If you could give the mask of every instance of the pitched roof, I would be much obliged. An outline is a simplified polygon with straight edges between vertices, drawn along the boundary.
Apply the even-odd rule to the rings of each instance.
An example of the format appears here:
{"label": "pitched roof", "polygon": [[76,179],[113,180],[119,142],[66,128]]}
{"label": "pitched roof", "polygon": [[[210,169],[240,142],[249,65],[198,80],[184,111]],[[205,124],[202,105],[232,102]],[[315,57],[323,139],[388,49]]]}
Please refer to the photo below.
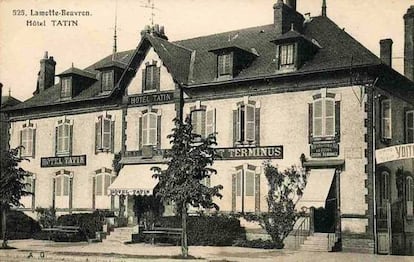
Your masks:
{"label": "pitched roof", "polygon": [[2,96],[1,99],[1,107],[3,108],[13,106],[17,104],[21,103],[21,101],[11,96]]}
{"label": "pitched roof", "polygon": [[74,75],[72,74],[82,76],[88,78],[96,79],[95,73],[90,72],[86,70],[79,69],[74,67],[72,67],[57,75],[55,76],[59,76]]}
{"label": "pitched roof", "polygon": [[[174,80],[183,85],[190,87],[202,84],[219,83],[216,77],[216,54],[210,51],[222,47],[236,46],[246,50],[253,50],[258,55],[247,68],[243,69],[232,81],[252,78],[277,76],[282,74],[276,72],[275,55],[275,44],[271,42],[281,36],[276,34],[273,24],[265,25],[178,41],[173,42],[148,34],[144,36],[137,49],[111,54],[81,71],[87,71],[93,74],[98,73],[97,69],[105,67],[114,60],[121,64],[126,64],[131,68],[134,54],[142,56],[146,52],[137,52],[141,48],[145,48],[143,43],[147,41],[156,51],[171,74]],[[304,63],[294,74],[326,71],[363,66],[373,66],[381,64],[381,60],[338,26],[327,17],[321,16],[313,18],[305,24],[303,32],[293,35],[297,37],[302,37],[317,44],[321,47],[312,58]],[[100,79],[90,86],[68,101],[60,101],[59,85],[54,86],[16,106],[15,109],[93,99],[104,97],[101,92]],[[282,37],[292,37],[288,31],[288,35]],[[287,76],[292,73],[282,73]]]}

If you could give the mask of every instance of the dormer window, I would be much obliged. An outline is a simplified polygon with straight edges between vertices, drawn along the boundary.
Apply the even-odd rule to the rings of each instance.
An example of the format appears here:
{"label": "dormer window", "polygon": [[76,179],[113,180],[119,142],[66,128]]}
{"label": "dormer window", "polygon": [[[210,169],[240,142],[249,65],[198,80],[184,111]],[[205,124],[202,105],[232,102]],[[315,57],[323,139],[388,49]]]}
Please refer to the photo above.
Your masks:
{"label": "dormer window", "polygon": [[71,97],[71,86],[72,84],[71,77],[66,77],[61,79],[61,97],[64,98]]}
{"label": "dormer window", "polygon": [[151,62],[153,63],[146,63],[146,66],[142,73],[142,88],[143,92],[148,92],[159,91],[160,85],[160,67],[157,67],[157,65],[156,61]]}
{"label": "dormer window", "polygon": [[281,45],[279,49],[280,65],[280,67],[294,65],[294,57],[295,51],[294,53],[295,47],[295,45],[293,44],[288,44],[284,45]]}
{"label": "dormer window", "polygon": [[114,72],[112,71],[106,71],[102,73],[102,91],[111,91],[113,88],[114,77],[113,76]]}
{"label": "dormer window", "polygon": [[233,74],[233,53],[226,53],[218,55],[218,75],[219,79],[221,76],[232,76]]}

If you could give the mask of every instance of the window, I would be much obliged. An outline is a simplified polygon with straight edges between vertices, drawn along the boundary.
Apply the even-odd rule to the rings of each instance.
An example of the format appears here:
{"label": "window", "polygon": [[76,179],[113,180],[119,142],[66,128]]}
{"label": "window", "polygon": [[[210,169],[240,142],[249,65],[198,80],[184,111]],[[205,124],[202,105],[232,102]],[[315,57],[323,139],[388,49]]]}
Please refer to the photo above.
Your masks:
{"label": "window", "polygon": [[113,151],[114,125],[114,121],[111,120],[112,116],[110,115],[104,115],[98,117],[98,123],[97,121],[95,125],[96,131],[96,150],[99,151]]}
{"label": "window", "polygon": [[226,75],[232,75],[233,67],[233,58],[232,53],[228,53],[224,54],[218,55],[218,77]]}
{"label": "window", "polygon": [[36,129],[35,129],[33,124],[29,123],[23,125],[23,129],[20,132],[20,144],[22,147],[20,153],[21,151],[21,156],[28,157],[34,157],[35,155],[35,133]]}
{"label": "window", "polygon": [[406,143],[414,143],[414,111],[407,111],[406,114],[405,124],[406,138]]}
{"label": "window", "polygon": [[413,179],[411,176],[407,176],[406,179],[406,184],[405,195],[407,211],[407,216],[413,216],[413,205],[414,201],[413,188],[414,184],[413,183]]}
{"label": "window", "polygon": [[157,114],[153,112],[146,112],[142,117],[142,144],[145,145],[157,145]]}
{"label": "window", "polygon": [[34,193],[34,186],[33,188],[34,182],[33,184],[34,178],[32,174],[29,174],[31,175],[25,177],[24,179],[25,187],[25,191],[32,193]]}
{"label": "window", "polygon": [[234,128],[235,132],[236,143],[243,144],[250,144],[257,143],[257,136],[259,135],[256,129],[258,127],[258,123],[255,121],[258,120],[258,111],[254,104],[246,103],[240,103],[235,113],[235,124]]}
{"label": "window", "polygon": [[294,65],[294,44],[289,44],[287,45],[281,45],[279,49],[279,52],[280,66]]}
{"label": "window", "polygon": [[69,196],[70,186],[69,179],[71,178],[67,175],[57,175],[55,179],[55,195],[58,196]]}
{"label": "window", "polygon": [[146,67],[143,71],[143,77],[142,75],[143,81],[143,92],[155,91],[159,90],[160,84],[160,68],[156,66],[156,62],[154,60],[152,64],[147,63]]}
{"label": "window", "polygon": [[100,173],[102,174],[97,174],[95,178],[95,194],[98,196],[103,196],[107,195],[107,192],[108,188],[115,178],[110,175],[111,174],[105,173]]}
{"label": "window", "polygon": [[195,109],[195,107],[191,109],[191,122],[193,129],[193,133],[197,134],[204,138],[211,134],[215,133],[215,109],[207,110],[206,111],[206,107],[202,107],[199,109]]}
{"label": "window", "polygon": [[56,128],[56,155],[69,155],[71,154],[72,142],[72,125],[70,121],[66,119],[64,120],[60,120],[58,121],[58,125]]}
{"label": "window", "polygon": [[62,98],[71,97],[71,79],[70,77],[66,77],[61,79],[61,96]]}
{"label": "window", "polygon": [[320,98],[313,102],[313,137],[330,137],[335,135],[335,103],[334,99],[326,98]]}
{"label": "window", "polygon": [[391,139],[392,137],[392,127],[391,122],[392,124],[391,113],[391,101],[390,99],[386,99],[381,101],[381,130],[382,138],[385,139]]}
{"label": "window", "polygon": [[108,91],[112,90],[114,84],[113,81],[113,71],[107,71],[102,73],[102,91]]}
{"label": "window", "polygon": [[390,174],[387,172],[385,171],[381,173],[380,188],[380,193],[381,203],[384,204],[389,200],[391,194],[390,187]]}
{"label": "window", "polygon": [[236,172],[233,176],[232,195],[232,211],[251,212],[255,212],[260,211],[260,174],[256,174],[256,166],[245,164],[236,168]]}

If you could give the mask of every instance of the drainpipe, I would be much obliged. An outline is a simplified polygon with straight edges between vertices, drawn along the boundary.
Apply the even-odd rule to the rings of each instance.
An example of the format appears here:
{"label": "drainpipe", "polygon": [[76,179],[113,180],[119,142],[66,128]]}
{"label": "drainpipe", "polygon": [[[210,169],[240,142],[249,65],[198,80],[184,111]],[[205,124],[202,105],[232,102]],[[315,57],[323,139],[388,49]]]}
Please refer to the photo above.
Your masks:
{"label": "drainpipe", "polygon": [[372,187],[373,193],[373,224],[374,246],[374,254],[378,254],[378,248],[377,241],[378,243],[377,234],[377,221],[376,200],[376,161],[375,157],[376,141],[376,104],[375,85],[378,80],[378,78],[376,78],[372,85],[372,113],[373,117],[372,122],[372,172],[372,179],[373,183]]}

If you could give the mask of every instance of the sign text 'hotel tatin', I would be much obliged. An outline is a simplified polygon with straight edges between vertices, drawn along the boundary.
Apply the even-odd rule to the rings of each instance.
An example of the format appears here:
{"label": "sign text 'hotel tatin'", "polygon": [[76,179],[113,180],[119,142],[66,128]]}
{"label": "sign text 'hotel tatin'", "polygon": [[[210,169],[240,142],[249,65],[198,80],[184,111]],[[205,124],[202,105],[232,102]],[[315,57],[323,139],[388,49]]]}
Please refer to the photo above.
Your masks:
{"label": "sign text 'hotel tatin'", "polygon": [[86,155],[78,155],[76,156],[72,156],[52,157],[42,157],[41,160],[41,167],[54,167],[75,166],[85,166],[86,164]]}

